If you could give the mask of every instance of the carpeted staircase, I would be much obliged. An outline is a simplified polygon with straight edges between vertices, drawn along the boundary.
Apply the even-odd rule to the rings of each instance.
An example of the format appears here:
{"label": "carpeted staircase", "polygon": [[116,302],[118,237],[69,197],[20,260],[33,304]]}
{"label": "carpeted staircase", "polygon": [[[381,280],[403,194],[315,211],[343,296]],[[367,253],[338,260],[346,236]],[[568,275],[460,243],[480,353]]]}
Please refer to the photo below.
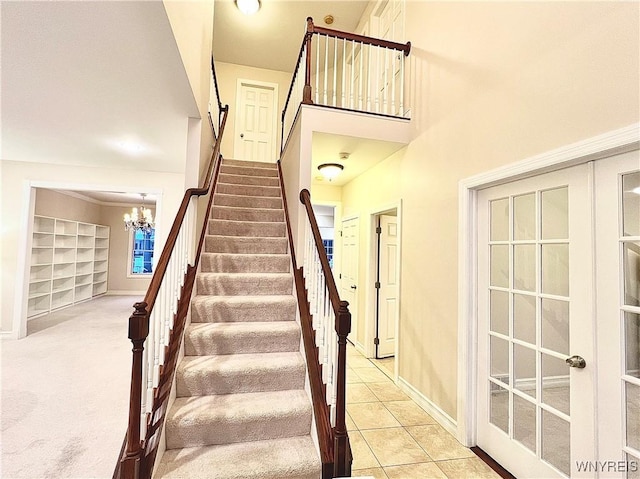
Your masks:
{"label": "carpeted staircase", "polygon": [[320,460],[310,435],[312,414],[311,403],[304,388],[306,369],[300,349],[300,329],[296,320],[296,307],[280,185],[276,164],[223,160],[216,190],[205,248],[201,261],[201,270],[196,279],[196,293],[191,306],[191,324],[185,332],[185,355],[176,373],[177,398],[167,416],[165,434],[167,446],[154,478],[318,479],[320,475]]}

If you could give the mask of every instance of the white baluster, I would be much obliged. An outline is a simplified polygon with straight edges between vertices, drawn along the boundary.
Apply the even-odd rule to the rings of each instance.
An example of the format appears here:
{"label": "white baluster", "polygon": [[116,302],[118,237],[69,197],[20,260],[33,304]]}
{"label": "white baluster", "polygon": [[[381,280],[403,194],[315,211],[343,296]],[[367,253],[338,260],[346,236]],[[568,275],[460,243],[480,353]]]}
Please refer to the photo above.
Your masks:
{"label": "white baluster", "polygon": [[359,104],[358,109],[362,111],[363,103],[363,93],[362,89],[363,85],[363,66],[364,60],[363,62],[364,52],[364,44],[360,42],[360,63],[359,67],[360,71],[359,76],[359,88],[358,86],[359,94]]}
{"label": "white baluster", "polygon": [[400,103],[399,107],[400,111],[399,110],[400,116],[404,116],[405,112],[404,111],[404,88],[405,90],[404,79],[405,57],[404,52],[401,52],[401,58],[400,73],[401,77],[400,84]]}
{"label": "white baluster", "polygon": [[390,84],[389,76],[389,72],[390,68],[388,59],[388,55],[389,49],[385,47],[384,52],[384,63],[385,67],[384,74],[385,75],[384,82],[384,92],[383,99],[384,113],[388,115],[388,106],[389,82]]}
{"label": "white baluster", "polygon": [[396,61],[398,58],[399,53],[395,50],[391,50],[392,60],[392,70],[391,75],[392,79],[391,101],[391,115],[397,115],[395,98],[396,100]]}
{"label": "white baluster", "polygon": [[380,72],[380,48],[376,48],[376,64],[375,73],[376,77],[375,84],[376,91],[375,96],[376,94],[375,107],[375,112],[378,113],[380,112],[380,85],[379,85],[381,73]]}
{"label": "white baluster", "polygon": [[351,69],[350,80],[349,103],[349,108],[354,110],[355,88],[355,41],[351,39]]}
{"label": "white baluster", "polygon": [[333,77],[333,107],[337,106],[337,48],[338,40],[337,38],[333,38],[334,48],[334,59],[333,68],[334,72]]}
{"label": "white baluster", "polygon": [[343,50],[342,59],[342,68],[341,77],[342,81],[341,100],[340,106],[345,109],[346,103],[346,90],[345,92],[347,70],[346,65],[346,40],[342,39]]}
{"label": "white baluster", "polygon": [[368,57],[367,80],[367,98],[366,111],[371,111],[371,98],[372,94],[371,79],[371,67],[372,63],[371,59],[372,51],[372,46],[368,44],[367,48],[368,52]]}
{"label": "white baluster", "polygon": [[323,100],[323,104],[328,106],[328,97],[327,99],[328,91],[328,66],[329,48],[328,44],[329,40],[329,36],[325,36],[324,57],[324,77]]}
{"label": "white baluster", "polygon": [[315,49],[316,53],[316,70],[315,75],[316,73],[315,90],[315,103],[318,104],[319,102],[319,88],[320,66],[320,46],[321,42],[320,41],[319,36],[316,35],[317,41],[317,45]]}

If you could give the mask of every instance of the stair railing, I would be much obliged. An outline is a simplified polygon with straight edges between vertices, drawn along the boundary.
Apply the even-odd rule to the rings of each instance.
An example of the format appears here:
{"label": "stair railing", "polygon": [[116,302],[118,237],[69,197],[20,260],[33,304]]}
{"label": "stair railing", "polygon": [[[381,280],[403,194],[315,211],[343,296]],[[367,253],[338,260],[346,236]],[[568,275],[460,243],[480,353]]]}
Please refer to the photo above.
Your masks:
{"label": "stair railing", "polygon": [[307,20],[307,28],[295,66],[293,75],[281,119],[282,124],[281,143],[283,147],[292,127],[300,104],[314,104],[339,109],[363,112],[380,115],[407,118],[409,109],[406,101],[405,86],[406,59],[411,49],[411,42],[403,44],[386,40],[315,26],[310,16]]}
{"label": "stair railing", "polygon": [[[351,328],[351,315],[346,301],[341,301],[329,263],[312,206],[309,191],[305,189],[300,192],[300,200],[306,211],[307,220],[305,233],[303,266],[295,270],[296,287],[312,397],[323,466],[323,479],[335,477],[346,477],[351,475],[352,454],[346,427],[346,340]],[[293,249],[292,238],[290,234],[290,248]]]}
{"label": "stair railing", "polygon": [[[220,148],[228,113],[228,105],[221,108],[222,115],[211,158],[201,188],[191,188],[186,190],[151,280],[143,301],[134,304],[134,312],[129,319],[129,337],[133,345],[133,353],[128,427],[122,452],[114,472],[114,478],[141,479],[151,477],[170,396],[196,272],[206,235],[213,197],[221,162]],[[197,206],[197,199],[208,196],[207,207],[197,244],[195,233]]]}

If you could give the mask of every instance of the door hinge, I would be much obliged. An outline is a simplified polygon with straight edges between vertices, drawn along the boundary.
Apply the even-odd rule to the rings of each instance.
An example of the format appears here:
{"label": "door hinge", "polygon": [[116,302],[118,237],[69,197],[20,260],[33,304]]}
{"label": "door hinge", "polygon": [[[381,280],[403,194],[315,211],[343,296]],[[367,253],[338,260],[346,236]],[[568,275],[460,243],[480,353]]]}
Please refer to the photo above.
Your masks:
{"label": "door hinge", "polygon": [[375,282],[375,287],[376,289],[380,289],[381,285],[381,283],[379,282]]}
{"label": "door hinge", "polygon": [[380,342],[379,338],[375,337],[377,338],[374,338],[374,345],[379,345],[380,343]]}
{"label": "door hinge", "polygon": [[379,225],[376,229],[376,233],[379,234],[383,233],[382,232],[382,229]]}
{"label": "door hinge", "polygon": [[340,231],[340,235],[342,238],[343,234],[342,230],[340,230]]}
{"label": "door hinge", "polygon": [[339,273],[339,279],[341,279],[342,275],[341,277],[341,273]]}

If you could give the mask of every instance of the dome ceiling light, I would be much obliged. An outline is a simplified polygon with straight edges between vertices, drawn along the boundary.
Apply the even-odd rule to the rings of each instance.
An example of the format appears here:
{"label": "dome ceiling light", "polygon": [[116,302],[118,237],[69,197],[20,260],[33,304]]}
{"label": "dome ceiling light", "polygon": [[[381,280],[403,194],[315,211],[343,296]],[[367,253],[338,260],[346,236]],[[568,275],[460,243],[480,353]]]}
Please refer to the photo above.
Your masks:
{"label": "dome ceiling light", "polygon": [[261,7],[261,0],[233,0],[239,10],[246,15],[252,15],[258,12]]}

